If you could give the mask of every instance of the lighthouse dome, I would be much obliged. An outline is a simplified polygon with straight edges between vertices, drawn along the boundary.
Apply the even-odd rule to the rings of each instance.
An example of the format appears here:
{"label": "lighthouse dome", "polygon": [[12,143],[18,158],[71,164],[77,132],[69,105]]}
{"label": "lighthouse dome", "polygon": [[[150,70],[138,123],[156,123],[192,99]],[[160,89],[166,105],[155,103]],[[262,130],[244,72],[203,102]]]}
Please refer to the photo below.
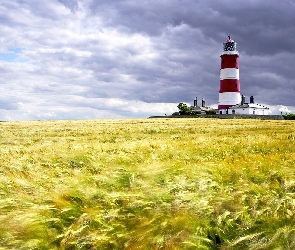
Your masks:
{"label": "lighthouse dome", "polygon": [[236,45],[237,43],[228,36],[228,38],[224,44],[223,42],[223,47],[224,53],[228,53],[232,54],[233,53],[237,53],[236,49]]}

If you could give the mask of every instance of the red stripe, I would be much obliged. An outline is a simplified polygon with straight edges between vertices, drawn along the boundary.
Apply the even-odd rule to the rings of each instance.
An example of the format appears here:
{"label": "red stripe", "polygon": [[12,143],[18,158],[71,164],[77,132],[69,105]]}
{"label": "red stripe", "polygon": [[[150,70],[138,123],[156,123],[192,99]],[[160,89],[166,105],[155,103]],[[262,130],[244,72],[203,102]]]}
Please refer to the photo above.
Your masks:
{"label": "red stripe", "polygon": [[221,57],[221,69],[228,68],[237,68],[237,69],[239,68],[239,64],[238,62],[239,56],[235,54],[233,55],[223,55],[219,56]]}
{"label": "red stripe", "polygon": [[220,91],[219,91],[220,93],[227,92],[240,92],[240,80],[234,79],[223,79],[225,80],[220,80]]}
{"label": "red stripe", "polygon": [[218,105],[218,109],[226,109],[233,106],[235,105]]}

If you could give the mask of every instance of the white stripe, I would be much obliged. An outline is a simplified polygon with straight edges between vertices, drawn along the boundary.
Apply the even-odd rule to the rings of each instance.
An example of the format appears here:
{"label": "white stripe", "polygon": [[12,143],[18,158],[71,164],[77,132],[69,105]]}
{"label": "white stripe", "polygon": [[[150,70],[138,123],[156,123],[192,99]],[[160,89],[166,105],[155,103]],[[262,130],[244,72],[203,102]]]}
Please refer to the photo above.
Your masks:
{"label": "white stripe", "polygon": [[239,79],[239,69],[233,68],[224,68],[226,69],[221,69],[220,72],[220,80],[227,79]]}
{"label": "white stripe", "polygon": [[241,96],[239,92],[222,92],[224,93],[219,93],[219,100],[218,105],[235,105],[241,103]]}

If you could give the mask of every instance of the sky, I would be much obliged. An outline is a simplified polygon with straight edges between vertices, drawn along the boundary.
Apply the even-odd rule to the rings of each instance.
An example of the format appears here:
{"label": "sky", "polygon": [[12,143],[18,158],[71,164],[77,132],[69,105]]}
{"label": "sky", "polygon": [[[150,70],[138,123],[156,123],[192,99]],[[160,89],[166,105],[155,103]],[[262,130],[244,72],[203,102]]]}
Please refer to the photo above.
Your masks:
{"label": "sky", "polygon": [[0,121],[79,119],[145,118],[154,115],[169,115],[178,110],[177,106],[180,101],[192,106],[196,96],[200,101],[203,97],[207,106],[217,108],[220,79],[220,56],[228,34],[236,42],[240,57],[239,62],[241,91],[246,97],[246,102],[252,94],[256,103],[268,106],[272,114],[295,112],[295,0],[276,1],[272,0],[101,0],[0,0]]}

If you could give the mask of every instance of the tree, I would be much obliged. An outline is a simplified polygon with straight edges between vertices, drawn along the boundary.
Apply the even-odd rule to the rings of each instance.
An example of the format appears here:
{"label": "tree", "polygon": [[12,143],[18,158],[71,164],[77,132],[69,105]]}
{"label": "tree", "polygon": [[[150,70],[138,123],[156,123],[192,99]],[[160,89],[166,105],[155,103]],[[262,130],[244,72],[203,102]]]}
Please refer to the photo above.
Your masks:
{"label": "tree", "polygon": [[190,110],[188,106],[187,105],[183,103],[179,103],[177,107],[178,107],[179,111],[179,114],[182,115],[188,115],[190,114]]}
{"label": "tree", "polygon": [[283,116],[285,120],[295,120],[295,114],[289,113],[284,115]]}

